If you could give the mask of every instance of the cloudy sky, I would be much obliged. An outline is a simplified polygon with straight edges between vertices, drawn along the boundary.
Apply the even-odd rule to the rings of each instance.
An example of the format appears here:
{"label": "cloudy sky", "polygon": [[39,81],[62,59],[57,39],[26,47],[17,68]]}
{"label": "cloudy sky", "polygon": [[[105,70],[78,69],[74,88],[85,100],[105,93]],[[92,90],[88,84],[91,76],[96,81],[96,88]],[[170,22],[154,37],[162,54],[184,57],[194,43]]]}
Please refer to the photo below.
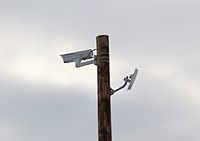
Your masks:
{"label": "cloudy sky", "polygon": [[200,1],[196,0],[105,0],[98,1],[93,0],[0,0],[0,115],[0,141],[76,141],[80,140],[91,141],[97,140],[97,121],[96,66],[92,65],[78,69],[72,64],[63,64],[60,54],[76,51],[96,48],[96,35],[105,34],[110,36],[111,70],[111,85],[115,89],[123,83],[123,78],[133,72],[136,66],[139,70],[139,74],[131,91],[122,90],[112,97],[112,117],[113,137],[114,141],[196,141],[200,141],[200,75],[197,75],[200,71]]}

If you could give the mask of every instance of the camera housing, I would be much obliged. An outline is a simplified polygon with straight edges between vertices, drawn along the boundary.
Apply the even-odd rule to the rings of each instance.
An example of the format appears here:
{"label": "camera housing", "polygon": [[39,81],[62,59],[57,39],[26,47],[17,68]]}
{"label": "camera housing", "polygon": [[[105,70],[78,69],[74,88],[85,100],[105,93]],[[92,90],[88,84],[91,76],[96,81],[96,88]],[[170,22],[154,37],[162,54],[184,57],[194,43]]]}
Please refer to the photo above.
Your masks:
{"label": "camera housing", "polygon": [[83,60],[92,59],[93,57],[93,52],[91,49],[87,50],[71,53],[59,55],[63,58],[64,63],[76,62],[75,61],[77,60],[82,61]]}
{"label": "camera housing", "polygon": [[[72,53],[64,54],[60,55],[63,59],[64,63],[68,63],[75,62],[75,67],[78,67],[76,68],[92,64],[95,64],[96,65],[95,55],[93,55],[93,51],[95,50],[88,49],[90,50],[86,50]],[[80,62],[83,60],[87,60],[89,61]],[[93,60],[88,60],[88,59],[92,59]]]}

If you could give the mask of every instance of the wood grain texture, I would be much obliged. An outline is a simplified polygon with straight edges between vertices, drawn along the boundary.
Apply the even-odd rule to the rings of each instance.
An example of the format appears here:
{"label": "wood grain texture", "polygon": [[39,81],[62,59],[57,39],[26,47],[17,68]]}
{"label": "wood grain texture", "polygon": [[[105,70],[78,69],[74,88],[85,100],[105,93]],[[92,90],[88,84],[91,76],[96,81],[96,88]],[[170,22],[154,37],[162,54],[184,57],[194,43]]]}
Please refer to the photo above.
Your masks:
{"label": "wood grain texture", "polygon": [[111,120],[111,105],[110,98],[111,94],[110,85],[110,78],[109,59],[109,37],[106,35],[101,35],[96,37],[97,49],[97,70],[98,92],[98,140],[101,141],[112,141],[112,137]]}

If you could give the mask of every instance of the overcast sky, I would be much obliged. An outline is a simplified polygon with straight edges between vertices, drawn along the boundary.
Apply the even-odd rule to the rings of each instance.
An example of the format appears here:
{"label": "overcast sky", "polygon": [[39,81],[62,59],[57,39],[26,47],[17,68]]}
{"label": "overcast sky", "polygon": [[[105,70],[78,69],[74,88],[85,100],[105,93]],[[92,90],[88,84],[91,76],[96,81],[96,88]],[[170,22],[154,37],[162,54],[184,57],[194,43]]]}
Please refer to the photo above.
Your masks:
{"label": "overcast sky", "polygon": [[112,96],[112,113],[113,141],[200,141],[200,135],[200,74],[200,63],[200,0],[194,0],[103,0],[99,1],[93,0],[0,0],[0,116],[0,141],[76,141],[80,140],[89,141],[97,140],[97,113],[96,66],[92,65],[77,69],[74,64],[63,64],[60,54],[76,51],[96,48],[96,35],[107,34],[110,38],[110,49],[111,87],[116,88],[122,84],[125,76],[133,73],[135,66],[139,69],[138,76],[131,92],[124,89]]}

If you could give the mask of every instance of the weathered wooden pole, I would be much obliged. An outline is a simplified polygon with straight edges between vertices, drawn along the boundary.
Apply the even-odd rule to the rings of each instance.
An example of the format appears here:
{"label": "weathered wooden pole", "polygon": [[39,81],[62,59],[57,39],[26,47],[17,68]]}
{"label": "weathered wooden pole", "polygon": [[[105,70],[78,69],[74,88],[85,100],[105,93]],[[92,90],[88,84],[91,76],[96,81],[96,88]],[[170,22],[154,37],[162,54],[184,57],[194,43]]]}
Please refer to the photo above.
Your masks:
{"label": "weathered wooden pole", "polygon": [[96,37],[97,49],[97,70],[98,90],[98,141],[112,141],[111,119],[111,105],[110,98],[111,94],[110,85],[110,79],[109,60],[109,37],[106,35],[101,35]]}

